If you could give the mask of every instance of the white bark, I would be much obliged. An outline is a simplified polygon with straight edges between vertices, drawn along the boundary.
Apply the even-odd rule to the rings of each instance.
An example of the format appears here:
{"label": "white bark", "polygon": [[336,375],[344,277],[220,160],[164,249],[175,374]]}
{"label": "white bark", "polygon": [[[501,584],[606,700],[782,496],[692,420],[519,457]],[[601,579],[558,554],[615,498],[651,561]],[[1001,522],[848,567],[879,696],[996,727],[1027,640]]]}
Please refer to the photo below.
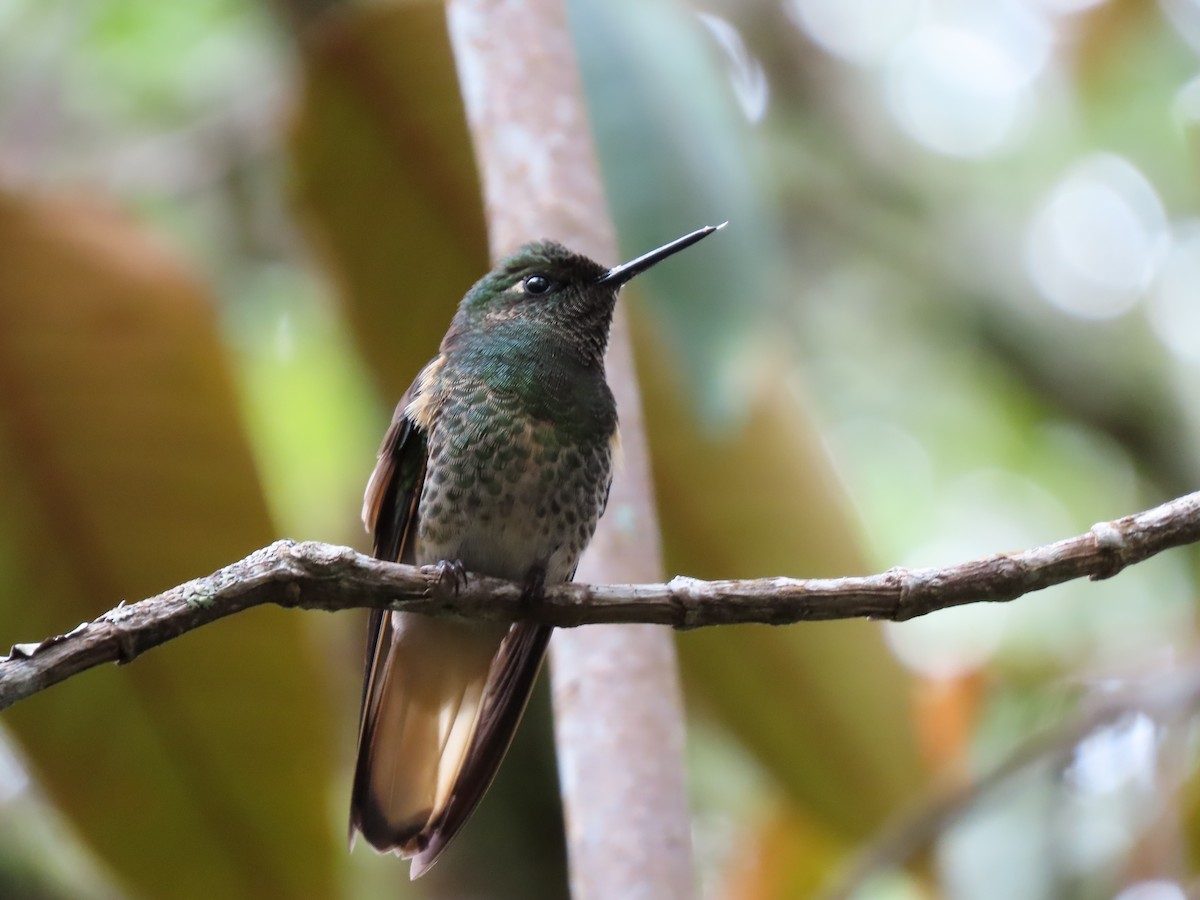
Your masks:
{"label": "white bark", "polygon": [[[560,774],[567,823],[572,892],[576,900],[683,900],[695,894],[683,761],[684,727],[673,636],[660,626],[612,625],[558,632],[551,644],[553,689]],[[493,257],[500,257],[528,240],[551,238],[609,265],[618,262],[565,10],[558,0],[449,0],[450,31],[483,184]],[[578,575],[585,581],[652,581],[662,577],[662,561],[639,398],[624,314],[619,304],[606,365],[621,419],[624,452],[605,516]]]}

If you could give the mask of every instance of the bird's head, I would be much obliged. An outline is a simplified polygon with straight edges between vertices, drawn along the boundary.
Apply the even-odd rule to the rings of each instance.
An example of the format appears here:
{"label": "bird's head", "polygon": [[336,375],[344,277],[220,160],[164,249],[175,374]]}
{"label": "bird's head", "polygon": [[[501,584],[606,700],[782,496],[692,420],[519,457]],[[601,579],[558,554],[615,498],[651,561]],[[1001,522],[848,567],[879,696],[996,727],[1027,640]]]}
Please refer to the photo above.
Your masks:
{"label": "bird's head", "polygon": [[723,226],[707,226],[619,266],[608,268],[555,242],[545,241],[527,244],[506,258],[473,286],[461,302],[460,317],[472,326],[486,330],[491,326],[515,320],[578,329],[600,329],[606,337],[618,291],[622,285],[659,262],[695,243]]}

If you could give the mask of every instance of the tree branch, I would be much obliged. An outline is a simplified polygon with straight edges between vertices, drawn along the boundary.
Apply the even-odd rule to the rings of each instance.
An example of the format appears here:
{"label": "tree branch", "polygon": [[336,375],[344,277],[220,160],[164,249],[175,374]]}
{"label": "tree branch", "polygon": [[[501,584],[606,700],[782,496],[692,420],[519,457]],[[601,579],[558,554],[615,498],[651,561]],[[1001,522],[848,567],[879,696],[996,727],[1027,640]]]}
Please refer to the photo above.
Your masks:
{"label": "tree branch", "polygon": [[17,644],[0,662],[0,710],[88,668],[107,662],[124,663],[190,630],[251,607],[269,603],[291,608],[334,610],[371,607],[497,621],[534,620],[560,627],[605,623],[654,623],[682,629],[745,623],[779,624],[860,617],[903,621],[941,609],[981,601],[1002,602],[1077,578],[1104,579],[1169,548],[1200,542],[1200,494],[1196,492],[1143,512],[1093,526],[1087,533],[1022,552],[1005,553],[944,568],[892,569],[879,575],[830,579],[775,578],[707,582],[679,576],[664,584],[547,586],[545,598],[532,608],[522,601],[520,584],[473,575],[459,592],[442,588],[436,567],[419,568],[380,561],[346,548],[312,542],[279,541],[223,569],[131,605],[123,604],[70,632],[33,644]]}
{"label": "tree branch", "polygon": [[977,806],[978,801],[1037,764],[1062,765],[1081,742],[1092,735],[1138,712],[1154,717],[1158,724],[1194,710],[1200,700],[1200,669],[1191,668],[1179,673],[1171,673],[1150,683],[1112,693],[1090,702],[1064,722],[1041,732],[1017,747],[995,767],[964,784],[945,784],[888,823],[876,837],[861,847],[830,887],[819,895],[822,900],[852,900],[871,878],[902,866]]}

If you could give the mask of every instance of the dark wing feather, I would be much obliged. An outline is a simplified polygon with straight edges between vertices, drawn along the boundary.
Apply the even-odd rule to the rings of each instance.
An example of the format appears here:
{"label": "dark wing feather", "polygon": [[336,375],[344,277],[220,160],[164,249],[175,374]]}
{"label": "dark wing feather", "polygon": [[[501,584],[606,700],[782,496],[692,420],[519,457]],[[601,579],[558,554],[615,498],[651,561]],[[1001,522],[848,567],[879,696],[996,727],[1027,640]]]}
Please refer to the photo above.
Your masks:
{"label": "dark wing feather", "polygon": [[414,560],[410,536],[415,530],[419,500],[427,463],[427,450],[424,432],[406,413],[415,388],[415,383],[400,399],[380,449],[376,465],[369,480],[364,499],[363,520],[368,531],[374,535],[374,557],[381,559],[410,563]]}
{"label": "dark wing feather", "polygon": [[[412,564],[414,560],[413,539],[418,525],[418,507],[427,465],[427,447],[424,431],[405,413],[416,388],[415,382],[400,399],[380,448],[376,465],[369,480],[364,499],[363,520],[366,527],[374,536],[373,554],[376,558]],[[359,725],[359,752],[363,746],[363,731],[370,703],[381,633],[387,611],[376,609],[371,611],[368,626],[363,687]],[[354,831],[359,788],[356,784],[351,802],[351,835]]]}

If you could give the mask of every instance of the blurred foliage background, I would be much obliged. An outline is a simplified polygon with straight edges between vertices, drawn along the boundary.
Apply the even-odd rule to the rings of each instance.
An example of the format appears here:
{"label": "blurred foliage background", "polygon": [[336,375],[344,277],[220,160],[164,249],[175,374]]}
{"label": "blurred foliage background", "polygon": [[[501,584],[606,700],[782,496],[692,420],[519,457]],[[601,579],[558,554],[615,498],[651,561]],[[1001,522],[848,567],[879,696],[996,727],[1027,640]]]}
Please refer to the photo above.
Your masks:
{"label": "blurred foliage background", "polygon": [[[705,577],[847,575],[902,565],[934,565],[1050,541],[1196,488],[1200,478],[1200,9],[1196,0],[708,0],[571,0],[568,5],[621,251],[630,256],[708,221],[732,220],[720,239],[645,278],[631,295],[669,572]],[[488,265],[477,183],[440,4],[428,2],[5,0],[0,22],[0,642],[31,641],[234,560],[280,535],[365,546],[356,508],[392,404],[434,349],[459,296]],[[1177,550],[1102,583],[1073,583],[1008,605],[963,608],[893,627],[860,622],[711,630],[681,636],[697,851],[705,897],[750,900],[814,895],[904,812],[991,769],[1030,738],[1113,696],[1130,697],[1128,713],[969,801],[948,828],[906,835],[917,855],[880,866],[858,897],[1181,899],[1200,876],[1200,806],[1194,693],[1169,705],[1138,701],[1196,673],[1197,553]],[[0,721],[0,897],[561,897],[567,892],[547,702],[537,701],[504,772],[460,844],[416,887],[396,860],[343,849],[345,812],[359,684],[360,619],[259,609],[190,635],[124,669],[92,672],[16,706]],[[518,47],[538,36],[496,35]]]}

